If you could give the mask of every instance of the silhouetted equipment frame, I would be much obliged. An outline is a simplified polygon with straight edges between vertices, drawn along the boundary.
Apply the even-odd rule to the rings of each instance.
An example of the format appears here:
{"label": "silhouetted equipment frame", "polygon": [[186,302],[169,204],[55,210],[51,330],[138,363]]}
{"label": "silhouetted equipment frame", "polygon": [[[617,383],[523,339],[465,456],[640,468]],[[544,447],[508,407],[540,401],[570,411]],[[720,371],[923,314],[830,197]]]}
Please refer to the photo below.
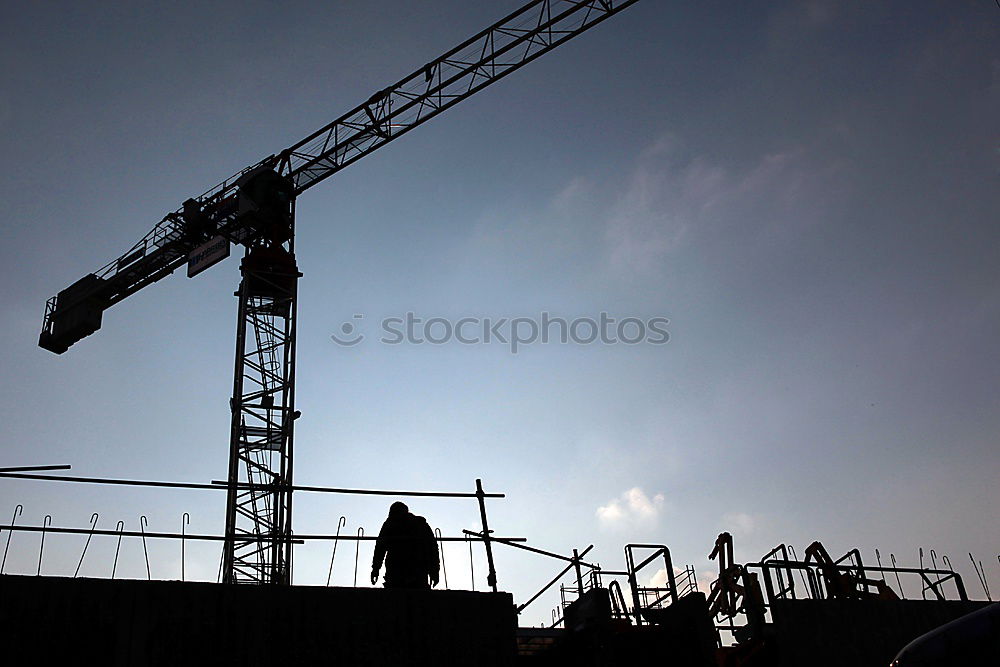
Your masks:
{"label": "silhouetted equipment frame", "polygon": [[[791,546],[779,544],[756,562],[741,564],[733,562],[732,535],[721,533],[711,557],[720,556],[720,576],[711,586],[710,612],[713,616],[720,646],[723,632],[730,633],[737,645],[748,649],[762,645],[765,626],[773,622],[772,609],[776,601],[812,600],[816,601],[849,599],[892,602],[906,599],[901,586],[898,596],[887,588],[886,574],[919,576],[925,591],[932,591],[936,601],[948,601],[945,586],[950,583],[954,586],[954,595],[960,602],[969,600],[960,574],[952,569],[889,567],[864,565],[859,549],[852,549],[835,561],[818,541],[807,547],[803,560],[799,560]],[[796,572],[804,586],[798,588],[795,581]]]}
{"label": "silhouetted equipment frame", "polygon": [[[190,277],[227,256],[229,242],[246,247],[242,263],[231,422],[223,580],[229,582],[289,584],[292,571],[291,528],[294,410],[296,302],[298,272],[293,247],[294,201],[304,191],[584,31],[633,4],[638,0],[534,0],[392,85],[377,91],[365,102],[281,152],[264,158],[165,216],[147,235],[112,262],[75,282],[47,302],[39,345],[58,354],[99,329],[105,309],[188,264]],[[484,527],[490,587],[497,589],[489,534]]]}
{"label": "silhouetted equipment frame", "polygon": [[[781,572],[801,571],[805,572],[809,585],[807,599],[831,599],[835,597],[830,591],[820,566],[814,563],[778,559],[747,564],[747,568],[759,569],[764,575],[764,583],[768,600],[781,599],[798,599],[793,586],[783,588],[775,583],[782,577]],[[866,575],[893,573],[918,575],[927,588],[934,593],[936,599],[940,601],[947,599],[943,589],[944,583],[953,582],[959,600],[965,601],[969,599],[960,574],[952,570],[925,568],[862,566],[859,573]],[[833,565],[828,567],[839,573],[853,575],[858,573],[858,568],[852,565]],[[932,581],[931,576],[937,577]]]}

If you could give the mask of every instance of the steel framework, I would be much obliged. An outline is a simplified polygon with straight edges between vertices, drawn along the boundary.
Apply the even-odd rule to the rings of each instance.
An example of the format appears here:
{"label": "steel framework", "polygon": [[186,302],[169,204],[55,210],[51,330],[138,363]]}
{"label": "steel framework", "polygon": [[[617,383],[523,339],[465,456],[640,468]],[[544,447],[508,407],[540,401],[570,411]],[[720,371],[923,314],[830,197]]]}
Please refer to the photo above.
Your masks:
{"label": "steel framework", "polygon": [[297,413],[294,408],[296,296],[299,275],[289,240],[288,249],[279,244],[277,253],[268,256],[266,247],[249,249],[241,264],[242,279],[238,293],[239,303],[230,442],[225,542],[223,556],[223,582],[228,583],[290,583],[292,556],[291,540],[293,433]]}
{"label": "steel framework", "polygon": [[243,259],[232,411],[224,567],[224,581],[289,583],[291,568],[291,506],[295,331],[297,269],[292,255],[291,218],[277,226],[271,218],[275,192],[289,208],[300,193],[579,34],[621,11],[639,0],[534,0],[392,85],[379,90],[365,102],[280,153],[270,155],[171,212],[126,252],[48,300],[38,345],[59,354],[100,328],[104,310],[188,263],[190,276],[194,256],[207,246],[242,244],[247,250]]}

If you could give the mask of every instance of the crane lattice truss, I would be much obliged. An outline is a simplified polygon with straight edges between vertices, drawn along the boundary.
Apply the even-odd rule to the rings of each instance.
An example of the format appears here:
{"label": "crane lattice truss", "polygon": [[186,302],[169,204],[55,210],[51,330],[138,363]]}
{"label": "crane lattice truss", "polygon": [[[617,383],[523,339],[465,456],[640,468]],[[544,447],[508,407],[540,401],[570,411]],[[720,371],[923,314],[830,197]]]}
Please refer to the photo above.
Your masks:
{"label": "crane lattice truss", "polygon": [[290,583],[292,492],[292,438],[294,422],[295,312],[298,272],[293,263],[277,266],[254,263],[254,254],[248,254],[241,266],[242,279],[238,293],[239,307],[229,460],[226,529],[223,557],[223,580],[228,583]]}
{"label": "crane lattice truss", "polygon": [[223,577],[226,582],[289,583],[291,576],[291,497],[294,408],[295,318],[298,271],[293,250],[294,200],[302,192],[575,36],[634,4],[637,0],[534,0],[396,83],[373,94],[367,101],[290,147],[257,162],[170,213],[128,251],[95,272],[84,277],[48,301],[39,345],[58,354],[101,327],[102,311],[188,263],[188,275],[205,266],[204,257],[223,257],[218,248],[240,243],[246,249],[242,261],[231,430]]}

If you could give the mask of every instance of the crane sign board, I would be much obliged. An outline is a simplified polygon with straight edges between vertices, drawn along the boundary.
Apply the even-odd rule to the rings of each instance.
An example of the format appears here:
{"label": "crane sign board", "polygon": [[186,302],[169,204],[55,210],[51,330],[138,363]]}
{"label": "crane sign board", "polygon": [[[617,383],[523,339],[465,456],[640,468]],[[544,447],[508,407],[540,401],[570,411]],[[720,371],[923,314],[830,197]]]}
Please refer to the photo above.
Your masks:
{"label": "crane sign board", "polygon": [[191,251],[188,256],[188,261],[187,276],[190,278],[209,268],[219,262],[228,257],[230,253],[230,245],[227,238],[220,235]]}

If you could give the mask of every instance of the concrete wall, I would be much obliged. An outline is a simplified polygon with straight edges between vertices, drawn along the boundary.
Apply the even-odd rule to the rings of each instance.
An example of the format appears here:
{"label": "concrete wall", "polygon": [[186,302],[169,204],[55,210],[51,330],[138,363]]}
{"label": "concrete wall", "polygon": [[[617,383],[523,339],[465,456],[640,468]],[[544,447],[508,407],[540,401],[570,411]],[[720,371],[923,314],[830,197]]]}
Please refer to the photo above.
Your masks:
{"label": "concrete wall", "polygon": [[860,667],[886,667],[900,649],[913,639],[932,629],[988,604],[983,602],[904,600],[892,601],[870,600],[780,600],[773,603],[773,626],[769,629],[768,638],[773,640],[773,664],[783,667],[805,665],[820,667],[828,665]]}
{"label": "concrete wall", "polygon": [[513,665],[516,651],[516,619],[511,595],[460,591],[398,591],[379,589],[227,586],[203,583],[12,576],[0,576],[0,634],[4,664],[63,664],[138,665],[221,664],[257,665],[326,663],[357,666],[378,665]]}

